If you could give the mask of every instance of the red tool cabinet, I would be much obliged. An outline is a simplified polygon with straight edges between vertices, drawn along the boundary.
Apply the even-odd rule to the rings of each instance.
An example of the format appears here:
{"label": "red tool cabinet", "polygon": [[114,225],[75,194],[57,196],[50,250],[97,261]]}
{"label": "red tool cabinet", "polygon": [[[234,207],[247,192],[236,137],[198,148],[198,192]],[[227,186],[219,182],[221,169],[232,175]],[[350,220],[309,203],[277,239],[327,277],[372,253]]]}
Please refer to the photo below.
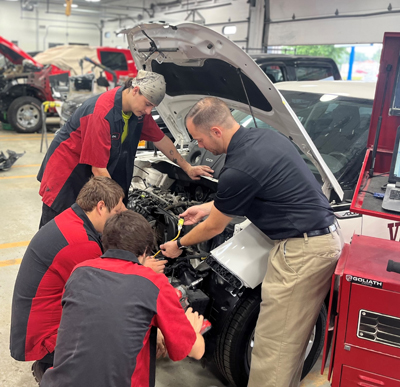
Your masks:
{"label": "red tool cabinet", "polygon": [[[333,367],[332,386],[350,387],[354,386],[373,387],[379,386],[400,387],[400,274],[386,271],[388,260],[400,261],[400,243],[376,238],[354,235],[351,245],[346,245],[333,278],[328,316],[336,321],[333,332],[327,329],[326,344],[333,339],[329,378]],[[335,290],[339,284],[339,291]],[[326,352],[329,346],[325,345]]]}
{"label": "red tool cabinet", "polygon": [[[345,246],[332,280],[328,312],[329,316],[326,332],[322,372],[326,361],[331,342],[331,359],[328,377],[331,381],[333,387],[350,387],[354,386],[369,387],[400,387],[400,274],[386,271],[389,259],[400,263],[400,243],[383,239],[354,235],[351,244]],[[397,100],[400,95],[400,33],[385,33],[380,64],[380,70],[376,90],[364,162],[350,208],[352,212],[389,219],[400,222],[400,212],[387,211],[382,208],[381,201],[366,192],[380,192],[387,182],[397,130],[400,125],[400,107],[397,109]]]}

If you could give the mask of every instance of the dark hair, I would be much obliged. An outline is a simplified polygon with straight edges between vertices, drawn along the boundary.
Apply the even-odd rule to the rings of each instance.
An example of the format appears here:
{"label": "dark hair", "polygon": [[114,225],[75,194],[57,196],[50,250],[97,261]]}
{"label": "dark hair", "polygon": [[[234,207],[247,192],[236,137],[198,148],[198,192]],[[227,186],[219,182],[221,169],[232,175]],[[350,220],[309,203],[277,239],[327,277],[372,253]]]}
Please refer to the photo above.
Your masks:
{"label": "dark hair", "polygon": [[131,88],[132,86],[132,82],[134,78],[129,78],[125,81],[124,86],[124,88]]}
{"label": "dark hair", "polygon": [[142,215],[130,210],[126,210],[111,217],[106,221],[103,232],[102,239],[103,245],[105,250],[112,249],[119,249],[129,251],[138,256],[144,254],[145,252],[150,253],[154,246],[154,234],[150,225]]}
{"label": "dark hair", "polygon": [[[130,88],[130,89],[134,87],[132,84],[132,81],[136,78],[130,78],[126,80],[124,84],[124,89],[129,88]],[[139,94],[142,95],[141,91],[140,90],[140,86],[138,85],[136,86],[139,86]]]}
{"label": "dark hair", "polygon": [[227,127],[233,123],[234,119],[232,115],[228,106],[222,100],[215,97],[205,97],[200,100],[191,108],[186,117],[185,122],[190,118],[198,130],[208,131],[212,126],[218,126]]}
{"label": "dark hair", "polygon": [[88,212],[93,210],[99,201],[104,201],[106,208],[110,211],[119,203],[120,199],[123,199],[125,195],[120,185],[110,178],[103,176],[98,176],[96,177],[92,177],[83,187],[79,193],[76,202],[84,211]]}

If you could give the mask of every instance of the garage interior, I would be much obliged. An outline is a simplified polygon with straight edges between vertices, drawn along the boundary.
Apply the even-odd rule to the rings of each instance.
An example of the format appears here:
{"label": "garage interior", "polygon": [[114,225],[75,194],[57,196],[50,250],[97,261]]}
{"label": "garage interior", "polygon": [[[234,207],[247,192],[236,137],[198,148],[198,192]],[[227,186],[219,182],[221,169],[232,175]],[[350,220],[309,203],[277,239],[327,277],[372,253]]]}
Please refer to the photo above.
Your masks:
{"label": "garage interior", "polygon": [[[329,102],[329,96],[334,95],[338,103],[343,99],[343,106],[330,115],[347,114],[345,126],[347,133],[341,130],[334,138],[309,134],[318,152],[333,156],[324,160],[332,172],[332,176],[344,179],[340,171],[350,164],[349,154],[359,157],[355,168],[360,170],[367,145],[373,148],[376,130],[371,134],[371,127],[377,127],[380,115],[385,149],[378,152],[375,175],[389,170],[390,162],[386,158],[380,165],[380,154],[393,154],[394,136],[385,136],[385,122],[391,125],[393,121],[382,119],[382,110],[375,110],[375,83],[381,83],[379,98],[383,105],[392,103],[389,96],[385,102],[383,89],[387,90],[382,74],[395,79],[397,69],[383,70],[379,66],[384,34],[399,32],[400,0],[385,2],[381,0],[348,1],[336,0],[325,2],[306,0],[203,0],[190,1],[67,0],[0,0],[0,36],[34,57],[49,49],[63,45],[106,47],[129,49],[128,35],[121,33],[138,24],[151,21],[192,22],[207,27],[228,39],[254,58],[268,58],[268,55],[303,53],[299,47],[340,47],[344,56],[339,75],[343,81],[374,84],[363,88],[358,86],[352,91],[351,86],[330,86],[329,82],[342,82],[329,73],[330,81],[321,81],[320,96],[328,96],[325,101],[319,97],[307,119],[300,123],[306,127],[315,119],[319,101]],[[0,384],[4,387],[33,387],[38,385],[31,373],[32,362],[18,362],[11,358],[9,346],[12,296],[17,273],[28,244],[38,230],[42,207],[37,174],[47,148],[45,140],[50,144],[61,122],[55,108],[35,133],[17,132],[5,118],[0,124],[0,149],[8,158],[7,149],[22,155],[10,168],[0,171],[1,207],[2,221],[0,227]],[[236,385],[223,376],[214,362],[197,361],[189,358],[177,363],[165,358],[157,360],[156,386],[222,387]],[[398,240],[399,215],[384,216],[374,215],[362,218],[367,212],[361,208],[362,215],[355,214],[350,208],[359,174],[350,174],[352,188],[342,184],[345,205],[335,207],[341,218],[353,218],[354,224],[341,227],[349,244],[353,233],[393,241]],[[301,382],[300,387],[330,387],[332,380],[328,380],[332,350],[325,359],[321,346],[317,360],[308,374]],[[285,86],[283,82],[275,84],[297,115],[298,112],[292,92],[302,95],[301,86]],[[75,77],[81,71],[93,71],[97,77],[107,72],[87,62],[76,63],[70,75]],[[356,53],[367,52],[366,62],[370,62],[367,70],[356,65]],[[275,72],[281,66],[272,64],[265,72],[273,83],[281,75]],[[330,343],[335,322],[333,316],[329,326],[330,306],[328,298],[326,304]],[[251,126],[256,120],[249,111],[240,122],[242,126]],[[334,128],[341,120],[333,121],[321,130]],[[390,386],[400,385],[399,378],[387,380]],[[399,340],[391,353],[392,358],[398,356]],[[379,385],[372,379],[358,385],[371,386]],[[61,87],[55,99],[60,99],[65,90]],[[335,205],[341,201],[335,196],[331,196]],[[347,383],[342,379],[342,387],[356,385]],[[322,375],[320,364],[327,361]],[[106,90],[97,84],[97,93]],[[136,184],[146,177],[139,174]],[[312,84],[304,87],[309,89],[317,86]],[[397,338],[400,327],[395,325]],[[257,122],[262,125],[262,120],[257,117]],[[114,81],[110,74],[108,82]],[[352,209],[358,207],[352,203]]]}

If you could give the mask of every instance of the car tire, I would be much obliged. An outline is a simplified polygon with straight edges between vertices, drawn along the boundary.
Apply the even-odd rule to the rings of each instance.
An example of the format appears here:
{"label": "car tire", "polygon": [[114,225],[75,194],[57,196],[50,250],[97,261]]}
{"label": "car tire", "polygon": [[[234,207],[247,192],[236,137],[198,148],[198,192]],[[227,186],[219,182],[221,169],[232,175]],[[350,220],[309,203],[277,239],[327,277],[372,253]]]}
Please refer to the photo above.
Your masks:
{"label": "car tire", "polygon": [[[253,295],[245,299],[237,308],[230,320],[226,324],[221,334],[218,339],[214,357],[215,362],[219,370],[228,381],[237,387],[247,387],[250,368],[250,357],[251,351],[249,348],[252,344],[256,322],[258,317],[261,299],[259,295]],[[318,319],[313,334],[314,338],[309,352],[305,361],[302,373],[302,379],[308,374],[316,362],[322,350],[324,344],[325,328],[327,317],[327,313],[325,305],[323,305],[319,314]]]}
{"label": "car tire", "polygon": [[16,132],[21,133],[33,133],[39,131],[42,127],[41,102],[37,98],[26,96],[15,99],[10,105],[7,114],[7,119]]}

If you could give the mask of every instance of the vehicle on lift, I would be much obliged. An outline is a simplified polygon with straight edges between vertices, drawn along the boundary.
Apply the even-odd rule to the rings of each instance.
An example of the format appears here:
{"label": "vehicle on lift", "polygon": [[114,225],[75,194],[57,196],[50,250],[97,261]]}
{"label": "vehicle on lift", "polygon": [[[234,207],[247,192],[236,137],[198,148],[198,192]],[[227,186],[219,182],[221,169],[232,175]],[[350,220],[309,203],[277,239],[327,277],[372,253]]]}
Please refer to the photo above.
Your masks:
{"label": "vehicle on lift", "polygon": [[[167,84],[166,96],[157,109],[187,161],[194,165],[203,164],[209,165],[215,171],[213,178],[202,178],[198,181],[193,181],[176,165],[163,156],[145,152],[137,155],[132,189],[128,199],[128,207],[142,214],[152,224],[159,245],[177,236],[179,215],[189,206],[213,200],[217,191],[218,177],[224,163],[224,155],[216,156],[199,147],[191,138],[185,126],[185,117],[191,107],[203,96],[215,96],[223,99],[236,114],[249,114],[249,120],[257,119],[267,124],[292,140],[310,161],[319,175],[323,191],[327,197],[335,196],[340,201],[343,197],[343,190],[292,109],[258,65],[236,45],[218,33],[202,26],[190,23],[166,24],[161,22],[141,25],[126,31],[130,47],[137,67],[163,74]],[[274,243],[246,219],[235,219],[222,233],[211,240],[189,248],[178,258],[170,261],[164,270],[172,285],[181,290],[184,300],[210,320],[213,328],[205,334],[206,346],[206,358],[213,359],[224,377],[238,387],[247,385],[256,320],[259,312],[261,283],[266,271],[267,255]],[[323,305],[309,341],[302,376],[306,375],[315,363],[323,347],[326,309]],[[192,226],[184,226],[181,235],[189,231]]]}
{"label": "vehicle on lift", "polygon": [[327,57],[313,56],[303,56],[279,54],[260,54],[258,55],[252,55],[252,57],[273,83],[289,81],[302,81],[325,80],[340,80],[342,79],[336,62],[332,59]]}
{"label": "vehicle on lift", "polygon": [[30,56],[14,44],[1,37],[0,38],[0,121],[10,124],[18,133],[30,133],[35,132],[41,129],[42,125],[41,103],[44,101],[54,101],[52,88],[57,88],[62,91],[67,91],[68,77],[69,73],[58,68],[52,65],[44,66],[36,61]]}

